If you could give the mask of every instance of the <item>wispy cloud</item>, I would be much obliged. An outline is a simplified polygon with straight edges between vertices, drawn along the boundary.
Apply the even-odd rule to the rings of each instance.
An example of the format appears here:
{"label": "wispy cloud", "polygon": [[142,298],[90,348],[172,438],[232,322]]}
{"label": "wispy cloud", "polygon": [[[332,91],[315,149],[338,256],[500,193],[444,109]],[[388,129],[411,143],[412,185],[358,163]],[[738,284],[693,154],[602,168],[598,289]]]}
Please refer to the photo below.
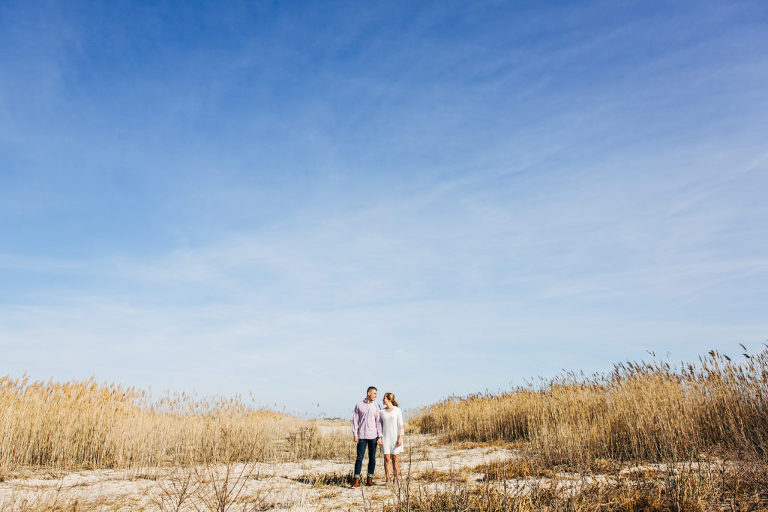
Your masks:
{"label": "wispy cloud", "polygon": [[448,394],[498,387],[565,368],[598,370],[617,359],[641,357],[647,348],[685,358],[728,343],[758,344],[765,338],[768,276],[768,209],[764,200],[768,171],[764,129],[768,109],[764,9],[758,4],[652,6],[646,3],[553,6],[482,3],[452,6],[387,4],[351,11],[338,4],[317,9],[285,5],[243,6],[232,11],[192,8],[182,21],[166,8],[126,6],[102,11],[59,6],[56,17],[30,4],[2,6],[1,28],[0,76],[0,371],[66,378],[92,375],[140,385],[231,392],[247,388],[296,410],[312,410],[315,389],[335,399],[322,407],[337,415],[372,380],[422,404]]}

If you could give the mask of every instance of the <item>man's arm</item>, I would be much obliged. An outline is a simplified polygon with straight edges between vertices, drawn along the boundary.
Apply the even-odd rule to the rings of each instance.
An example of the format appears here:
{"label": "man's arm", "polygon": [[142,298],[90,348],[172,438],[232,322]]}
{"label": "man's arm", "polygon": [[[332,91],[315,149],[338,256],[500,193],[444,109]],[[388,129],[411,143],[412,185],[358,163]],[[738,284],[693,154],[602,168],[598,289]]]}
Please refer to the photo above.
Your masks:
{"label": "man's arm", "polygon": [[352,426],[353,434],[355,442],[359,441],[358,440],[359,424],[360,422],[358,405],[356,403],[353,413]]}
{"label": "man's arm", "polygon": [[381,415],[380,409],[377,410],[380,411],[376,415],[377,440],[377,445],[382,446],[383,444],[383,419]]}

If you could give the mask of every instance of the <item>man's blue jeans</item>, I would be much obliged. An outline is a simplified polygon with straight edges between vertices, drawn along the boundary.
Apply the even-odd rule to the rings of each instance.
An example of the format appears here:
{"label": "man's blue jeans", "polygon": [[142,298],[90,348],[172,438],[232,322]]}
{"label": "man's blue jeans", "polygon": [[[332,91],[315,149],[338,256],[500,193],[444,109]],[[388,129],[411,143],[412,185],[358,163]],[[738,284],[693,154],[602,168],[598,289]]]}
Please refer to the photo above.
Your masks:
{"label": "man's blue jeans", "polygon": [[377,439],[359,439],[357,443],[357,455],[355,463],[354,475],[356,478],[360,477],[364,455],[367,447],[368,451],[368,476],[373,478],[374,474],[376,461],[375,459],[377,446]]}

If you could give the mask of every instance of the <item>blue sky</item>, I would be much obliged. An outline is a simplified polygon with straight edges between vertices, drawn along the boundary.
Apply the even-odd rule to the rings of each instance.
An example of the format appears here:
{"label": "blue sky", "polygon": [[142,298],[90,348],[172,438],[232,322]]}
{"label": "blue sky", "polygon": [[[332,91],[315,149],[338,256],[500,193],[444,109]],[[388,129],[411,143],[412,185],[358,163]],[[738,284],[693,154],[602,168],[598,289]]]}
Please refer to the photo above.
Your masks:
{"label": "blue sky", "polygon": [[713,348],[737,354],[740,342],[757,351],[768,338],[768,10],[764,1],[684,2],[15,2],[0,4],[0,373],[55,379],[88,378],[164,390],[253,394],[259,403],[299,413],[345,415],[369,383],[394,392],[407,408],[455,394],[499,390],[565,369],[592,372],[651,352],[689,361]]}

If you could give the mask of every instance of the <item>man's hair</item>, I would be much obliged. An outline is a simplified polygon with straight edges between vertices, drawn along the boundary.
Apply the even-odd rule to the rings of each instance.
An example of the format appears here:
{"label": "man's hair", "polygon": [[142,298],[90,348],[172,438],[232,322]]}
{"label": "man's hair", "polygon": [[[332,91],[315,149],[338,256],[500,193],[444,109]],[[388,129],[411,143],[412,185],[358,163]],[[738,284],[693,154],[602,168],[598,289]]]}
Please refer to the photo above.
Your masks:
{"label": "man's hair", "polygon": [[374,386],[369,386],[367,390],[367,394],[368,393],[372,390],[376,390],[377,392],[377,388]]}

